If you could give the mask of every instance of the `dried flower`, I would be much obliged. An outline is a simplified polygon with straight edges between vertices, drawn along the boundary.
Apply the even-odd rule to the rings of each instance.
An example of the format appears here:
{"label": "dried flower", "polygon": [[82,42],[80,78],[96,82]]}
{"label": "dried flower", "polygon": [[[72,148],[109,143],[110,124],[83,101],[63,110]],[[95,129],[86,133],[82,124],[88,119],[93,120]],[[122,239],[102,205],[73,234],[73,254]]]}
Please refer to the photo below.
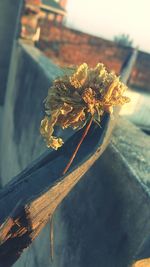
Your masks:
{"label": "dried flower", "polygon": [[87,124],[92,116],[95,122],[100,123],[104,112],[112,113],[114,106],[122,105],[125,103],[129,102],[129,98],[122,95],[127,88],[113,72],[108,72],[103,64],[98,63],[95,68],[89,68],[86,62],[77,68],[72,70],[70,75],[66,75],[55,80],[51,88],[49,89],[47,98],[45,100],[46,116],[41,122],[40,132],[46,141],[48,147],[52,147],[53,149],[57,149],[63,145],[63,139],[53,136],[55,126],[59,126],[63,129],[70,127],[74,129],[80,129]]}

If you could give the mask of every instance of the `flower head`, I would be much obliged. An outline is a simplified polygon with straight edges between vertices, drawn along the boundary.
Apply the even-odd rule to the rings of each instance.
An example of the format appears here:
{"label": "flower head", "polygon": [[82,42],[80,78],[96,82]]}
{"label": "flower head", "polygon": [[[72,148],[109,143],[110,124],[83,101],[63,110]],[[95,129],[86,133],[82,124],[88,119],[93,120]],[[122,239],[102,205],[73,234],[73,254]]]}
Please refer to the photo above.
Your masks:
{"label": "flower head", "polygon": [[127,88],[113,72],[108,72],[105,67],[102,63],[98,63],[95,68],[89,68],[87,64],[83,62],[83,64],[76,68],[71,71],[73,72],[69,75],[66,75],[55,80],[52,85],[48,92],[48,95],[45,101],[46,116],[41,122],[40,132],[46,141],[48,147],[52,147],[53,149],[57,149],[62,146],[63,142],[61,138],[53,137],[54,127],[59,125],[63,129],[70,127],[74,129],[81,129],[89,120],[92,116],[94,121],[100,123],[104,112],[112,113],[114,106],[122,105],[129,102],[129,98],[122,95]]}

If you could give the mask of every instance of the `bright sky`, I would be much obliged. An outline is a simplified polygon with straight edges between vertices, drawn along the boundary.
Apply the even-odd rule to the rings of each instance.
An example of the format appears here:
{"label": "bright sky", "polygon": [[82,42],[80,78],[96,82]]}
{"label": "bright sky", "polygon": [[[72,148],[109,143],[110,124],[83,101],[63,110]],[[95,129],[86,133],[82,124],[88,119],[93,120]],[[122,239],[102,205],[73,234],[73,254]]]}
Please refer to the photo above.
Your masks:
{"label": "bright sky", "polygon": [[150,53],[150,0],[103,0],[68,0],[67,8],[68,14],[67,21],[67,25],[73,28],[106,38],[107,39],[113,39],[114,35],[117,35],[122,33],[129,34],[134,41],[134,46],[139,45],[140,49],[146,51]]}

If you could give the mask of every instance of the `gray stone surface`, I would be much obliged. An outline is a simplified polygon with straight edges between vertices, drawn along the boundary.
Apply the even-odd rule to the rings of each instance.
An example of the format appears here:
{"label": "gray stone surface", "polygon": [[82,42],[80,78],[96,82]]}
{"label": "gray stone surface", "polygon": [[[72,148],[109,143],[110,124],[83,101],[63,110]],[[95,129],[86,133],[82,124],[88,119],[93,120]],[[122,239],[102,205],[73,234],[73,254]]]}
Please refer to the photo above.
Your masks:
{"label": "gray stone surface", "polygon": [[[54,262],[50,261],[49,226],[45,227],[42,232],[29,248],[22,254],[20,258],[13,266],[16,267],[45,267],[49,266],[56,267],[127,267],[132,261],[143,240],[150,234],[150,198],[149,185],[150,181],[149,172],[149,156],[150,146],[149,137],[143,133],[129,122],[120,119],[113,135],[110,144],[101,157],[86,174],[63,202],[57,210],[54,216]],[[9,83],[4,111],[4,115],[2,139],[2,147],[3,155],[1,163],[3,186],[15,175],[21,171],[33,160],[46,150],[45,145],[39,133],[39,126],[43,113],[41,110],[43,104],[43,100],[47,94],[47,90],[53,79],[62,72],[36,49],[27,45],[23,45],[18,44],[14,52],[9,79]]]}

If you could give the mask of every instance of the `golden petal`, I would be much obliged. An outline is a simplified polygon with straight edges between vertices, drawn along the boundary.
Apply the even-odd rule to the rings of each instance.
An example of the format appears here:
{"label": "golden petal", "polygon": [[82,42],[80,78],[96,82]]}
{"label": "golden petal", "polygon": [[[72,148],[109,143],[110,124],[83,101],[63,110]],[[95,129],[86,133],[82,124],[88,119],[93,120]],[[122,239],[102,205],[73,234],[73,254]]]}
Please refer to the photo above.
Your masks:
{"label": "golden petal", "polygon": [[84,63],[78,67],[76,71],[70,78],[70,84],[73,86],[77,89],[77,88],[81,88],[85,82],[87,77],[87,75],[88,67],[86,63]]}
{"label": "golden petal", "polygon": [[132,267],[150,267],[150,258],[145,259],[139,260],[132,265]]}

